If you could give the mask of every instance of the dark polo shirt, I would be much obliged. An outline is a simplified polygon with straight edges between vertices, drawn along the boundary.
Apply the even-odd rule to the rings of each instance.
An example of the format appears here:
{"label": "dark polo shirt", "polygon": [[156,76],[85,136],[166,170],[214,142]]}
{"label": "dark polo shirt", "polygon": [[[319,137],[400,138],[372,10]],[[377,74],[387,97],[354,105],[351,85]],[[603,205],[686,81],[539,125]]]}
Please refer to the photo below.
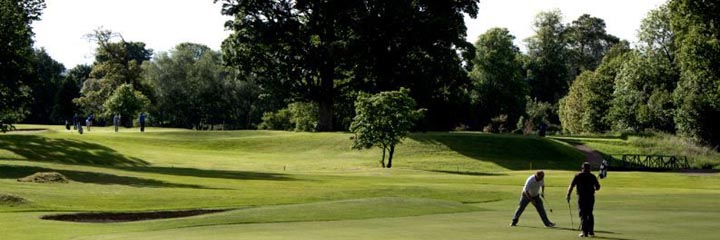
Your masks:
{"label": "dark polo shirt", "polygon": [[596,189],[600,190],[600,185],[598,181],[596,176],[591,173],[587,172],[581,172],[576,174],[572,182],[577,188],[577,194],[581,197],[590,197],[594,196]]}

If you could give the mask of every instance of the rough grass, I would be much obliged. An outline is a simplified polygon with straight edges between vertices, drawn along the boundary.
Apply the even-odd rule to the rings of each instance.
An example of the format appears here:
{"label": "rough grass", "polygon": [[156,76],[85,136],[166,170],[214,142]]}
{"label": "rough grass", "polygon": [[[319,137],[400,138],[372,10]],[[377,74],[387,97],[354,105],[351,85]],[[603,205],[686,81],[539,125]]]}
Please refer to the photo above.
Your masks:
{"label": "rough grass", "polygon": [[67,183],[69,182],[68,178],[61,174],[57,172],[39,172],[32,174],[32,175],[17,179],[18,182],[23,182],[44,183]]}
{"label": "rough grass", "polygon": [[558,136],[553,138],[575,144],[584,144],[602,153],[616,157],[619,157],[624,154],[660,155],[687,156],[693,168],[713,168],[720,169],[720,153],[715,149],[703,145],[697,144],[677,136],[665,133],[648,132],[643,134],[637,135],[599,136]]}
{"label": "rough grass", "polygon": [[17,195],[2,193],[0,193],[0,205],[13,206],[24,204],[28,202],[29,201]]}

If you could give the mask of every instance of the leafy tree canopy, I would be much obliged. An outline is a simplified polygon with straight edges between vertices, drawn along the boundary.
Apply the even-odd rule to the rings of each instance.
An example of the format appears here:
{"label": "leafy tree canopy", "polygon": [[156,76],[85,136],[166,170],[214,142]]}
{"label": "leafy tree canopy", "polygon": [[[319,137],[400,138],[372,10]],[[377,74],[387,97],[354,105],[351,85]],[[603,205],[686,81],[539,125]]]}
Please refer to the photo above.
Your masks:
{"label": "leafy tree canopy", "polygon": [[31,100],[31,90],[28,84],[35,78],[33,68],[33,34],[31,25],[33,21],[39,20],[43,10],[46,6],[43,0],[0,0],[0,47],[0,82],[0,131],[4,132],[12,128],[12,123],[22,120],[28,112],[28,105]]}
{"label": "leafy tree canopy", "polygon": [[[410,97],[408,89],[402,88],[398,91],[389,91],[383,92],[373,95],[363,93],[359,95],[355,103],[356,109],[356,115],[350,127],[350,131],[355,133],[353,148],[358,149],[368,149],[374,147],[380,147],[383,151],[381,163],[383,168],[391,168],[395,147],[398,144],[407,136],[415,121],[419,120],[423,116],[424,109],[416,110],[416,102]],[[387,150],[389,154],[387,165],[385,165],[385,156]]]}

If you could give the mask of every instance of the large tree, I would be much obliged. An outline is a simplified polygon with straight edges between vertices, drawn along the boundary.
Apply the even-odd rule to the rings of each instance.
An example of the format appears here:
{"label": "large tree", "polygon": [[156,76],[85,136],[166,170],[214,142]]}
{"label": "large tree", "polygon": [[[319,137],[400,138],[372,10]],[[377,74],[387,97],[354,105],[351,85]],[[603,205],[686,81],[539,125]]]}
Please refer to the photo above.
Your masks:
{"label": "large tree", "polygon": [[[144,85],[140,78],[142,70],[140,66],[144,61],[149,60],[152,54],[152,50],[145,48],[145,44],[141,42],[128,42],[120,35],[109,30],[98,29],[88,36],[97,42],[96,60],[92,67],[90,77],[84,81],[81,91],[81,97],[75,99],[74,101],[82,110],[86,114],[97,114],[105,111],[103,104],[117,87],[123,84],[130,84],[136,89],[140,91],[147,96],[152,96],[152,92],[150,88]],[[119,39],[119,41],[113,41],[113,39]]]}
{"label": "large tree", "polygon": [[256,85],[241,78],[231,68],[224,66],[219,52],[215,51],[204,45],[189,43],[181,43],[169,52],[161,52],[152,61],[146,62],[143,66],[143,77],[154,90],[156,101],[153,112],[158,123],[168,126],[200,129],[204,125],[214,125],[221,124],[233,128],[250,128],[259,118],[259,110],[255,109],[259,100],[259,91]]}
{"label": "large tree", "polygon": [[428,109],[426,116],[419,127],[425,129],[448,129],[454,127],[468,110],[466,97],[464,93],[469,86],[468,72],[475,52],[472,44],[466,41],[466,27],[464,21],[464,15],[475,17],[478,11],[478,0],[435,1],[431,0],[397,1],[383,1],[375,0],[361,6],[354,30],[357,36],[357,41],[353,41],[353,75],[360,88],[368,92],[389,91],[404,87],[412,89],[411,94],[420,107]]}
{"label": "large tree", "polygon": [[29,83],[32,90],[32,96],[33,100],[30,106],[30,112],[24,121],[28,123],[44,124],[53,123],[59,123],[51,118],[51,115],[54,104],[56,93],[62,84],[64,78],[62,75],[65,70],[64,65],[51,58],[43,48],[34,51],[35,64],[34,69],[35,75],[35,79]]}
{"label": "large tree", "polygon": [[473,82],[473,101],[478,106],[475,113],[480,119],[480,123],[485,124],[493,117],[503,114],[508,115],[508,122],[516,122],[519,117],[524,114],[528,89],[527,83],[525,82],[519,48],[513,45],[513,37],[506,28],[492,28],[480,36],[475,45],[476,51],[476,58],[472,61],[473,69],[470,75]]}
{"label": "large tree", "polygon": [[65,78],[62,81],[57,92],[55,94],[54,101],[54,105],[52,109],[51,118],[53,122],[62,122],[66,120],[70,120],[73,115],[78,112],[79,108],[71,101],[74,99],[80,97],[80,91],[83,81],[88,78],[92,68],[88,65],[77,65],[77,66],[67,71]]}
{"label": "large tree", "polygon": [[12,123],[16,122],[22,119],[28,111],[27,104],[31,101],[30,90],[28,83],[34,78],[33,73],[33,34],[31,25],[33,21],[39,20],[43,9],[45,8],[45,4],[43,0],[0,0],[0,121],[0,131],[5,131],[12,127]]}
{"label": "large tree", "polygon": [[629,130],[640,131],[650,128],[674,133],[675,129],[673,118],[676,107],[672,97],[672,93],[676,87],[679,76],[675,62],[675,55],[674,34],[670,26],[670,10],[665,4],[657,9],[650,11],[642,22],[638,36],[639,40],[638,49],[629,54],[627,60],[623,63],[616,79],[613,103],[611,114],[613,121],[613,127],[617,130]]}
{"label": "large tree", "polygon": [[674,93],[674,99],[677,106],[675,117],[676,126],[679,134],[700,142],[710,143],[715,146],[720,145],[720,100],[720,13],[720,4],[713,0],[671,0],[669,4],[671,15],[670,26],[675,35],[676,59],[680,72],[680,79]]}
{"label": "large tree", "polygon": [[572,73],[578,74],[583,71],[594,71],[600,64],[603,58],[613,45],[619,42],[618,38],[610,34],[606,33],[604,20],[599,18],[593,17],[588,14],[583,14],[569,25],[566,30],[565,35],[568,45],[570,62],[570,69]]}
{"label": "large tree", "polygon": [[319,107],[318,130],[325,131],[334,129],[333,120],[335,102],[344,86],[349,85],[372,92],[394,89],[404,85],[413,89],[415,95],[423,98],[420,102],[420,106],[440,105],[429,109],[440,112],[444,103],[449,103],[459,84],[467,81],[467,76],[461,67],[462,58],[456,53],[459,49],[465,57],[472,56],[472,45],[466,42],[463,12],[473,16],[477,14],[477,0],[449,1],[416,0],[412,1],[383,1],[339,0],[305,1],[284,0],[274,1],[240,1],[224,0],[223,14],[236,18],[225,25],[235,31],[223,44],[223,55],[227,63],[240,69],[272,94],[292,101],[305,100],[316,102]]}
{"label": "large tree", "polygon": [[528,82],[531,88],[531,92],[530,96],[534,99],[541,102],[547,102],[554,104],[567,93],[571,77],[569,72],[568,63],[568,53],[565,40],[563,36],[566,27],[562,24],[562,15],[559,9],[547,12],[542,12],[538,14],[533,25],[535,35],[527,39],[528,49],[528,57],[526,65]]}
{"label": "large tree", "polygon": [[596,71],[586,71],[578,76],[571,86],[567,96],[562,99],[559,104],[559,114],[562,124],[564,130],[571,133],[596,133],[610,130],[611,122],[609,115],[614,92],[619,91],[615,88],[615,80],[626,60],[630,48],[628,42],[622,42],[621,44],[617,44],[607,53]]}

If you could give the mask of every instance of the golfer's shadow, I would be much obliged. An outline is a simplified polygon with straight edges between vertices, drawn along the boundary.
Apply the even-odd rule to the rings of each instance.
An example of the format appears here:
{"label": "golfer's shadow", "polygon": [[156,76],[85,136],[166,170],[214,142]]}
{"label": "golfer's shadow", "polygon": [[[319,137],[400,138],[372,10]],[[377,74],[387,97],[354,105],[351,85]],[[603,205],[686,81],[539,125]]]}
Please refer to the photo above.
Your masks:
{"label": "golfer's shadow", "polygon": [[[528,228],[544,229],[553,230],[560,230],[577,232],[581,230],[579,230],[575,228],[559,227],[546,228],[546,227],[526,226],[519,226],[519,225],[515,227]],[[619,240],[631,240],[633,239],[623,238],[610,237],[602,236],[597,236],[597,234],[594,238],[598,239]],[[595,231],[595,233],[608,234],[617,234],[619,233],[608,231]]]}

